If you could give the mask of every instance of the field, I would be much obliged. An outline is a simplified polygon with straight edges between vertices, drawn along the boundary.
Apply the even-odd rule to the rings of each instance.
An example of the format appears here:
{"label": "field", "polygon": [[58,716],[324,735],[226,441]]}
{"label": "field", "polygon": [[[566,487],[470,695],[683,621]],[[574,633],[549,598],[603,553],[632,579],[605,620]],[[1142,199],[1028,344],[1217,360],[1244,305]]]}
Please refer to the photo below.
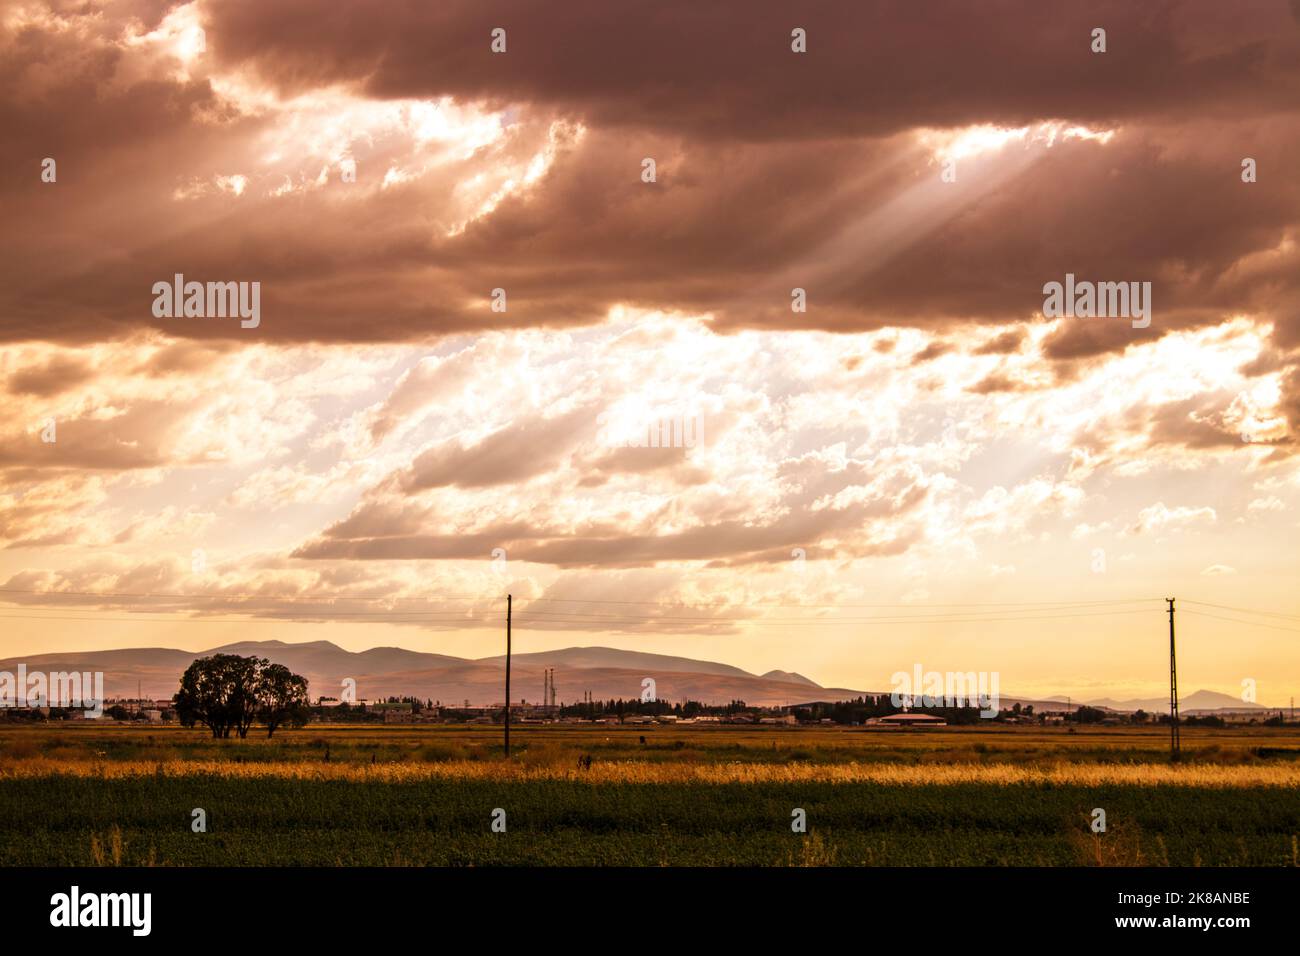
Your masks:
{"label": "field", "polygon": [[[240,741],[213,741],[202,732],[172,727],[0,727],[0,860],[7,865],[1093,865],[1299,865],[1300,846],[1300,735],[1292,729],[1183,730],[1184,760],[1169,762],[1167,737],[1157,729],[982,728],[912,731],[829,728],[516,727],[510,761],[502,755],[500,728],[427,726],[346,727],[325,725]],[[795,809],[806,812],[807,833],[790,829]],[[1095,807],[1106,811],[1105,833],[1090,828]],[[204,810],[207,832],[191,829],[194,809]],[[496,810],[504,811],[505,833],[491,829]]]}

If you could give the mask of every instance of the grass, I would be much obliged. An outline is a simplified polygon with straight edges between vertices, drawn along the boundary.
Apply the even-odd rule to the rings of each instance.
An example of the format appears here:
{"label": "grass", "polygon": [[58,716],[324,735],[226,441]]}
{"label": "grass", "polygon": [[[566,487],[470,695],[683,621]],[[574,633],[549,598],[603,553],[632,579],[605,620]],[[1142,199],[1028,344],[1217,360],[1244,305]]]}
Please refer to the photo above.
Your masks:
{"label": "grass", "polygon": [[[12,865],[1128,865],[1297,866],[1300,828],[1300,763],[1287,757],[1300,743],[1293,731],[1185,732],[1188,760],[1170,765],[1157,731],[1074,734],[1031,728],[973,732],[873,733],[837,729],[519,728],[511,761],[501,757],[499,730],[437,727],[311,727],[268,740],[217,741],[177,728],[0,728],[0,858]],[[1095,835],[1088,825],[1097,806],[1106,810],[1107,832]],[[807,811],[808,833],[790,832],[794,808]],[[190,830],[195,807],[206,811],[207,833]],[[507,832],[490,831],[495,808],[506,810]]]}

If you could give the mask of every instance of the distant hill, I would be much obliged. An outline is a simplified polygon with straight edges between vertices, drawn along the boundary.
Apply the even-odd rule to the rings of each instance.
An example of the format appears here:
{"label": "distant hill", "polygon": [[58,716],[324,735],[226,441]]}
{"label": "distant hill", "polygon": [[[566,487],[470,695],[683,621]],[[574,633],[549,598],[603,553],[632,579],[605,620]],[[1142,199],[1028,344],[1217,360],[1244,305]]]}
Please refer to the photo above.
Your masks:
{"label": "distant hill", "polygon": [[[145,648],[32,655],[0,661],[0,669],[14,672],[21,661],[31,670],[57,671],[86,670],[105,673],[105,693],[111,697],[135,697],[138,685],[147,697],[168,698],[176,692],[181,674],[194,659],[219,652],[264,657],[308,678],[311,696],[339,696],[345,678],[355,679],[358,697],[366,699],[410,695],[450,704],[497,705],[503,701],[504,656],[470,659],[385,646],[352,653],[328,641],[290,643],[274,640],[237,642],[199,652],[162,648]],[[795,671],[771,670],[758,676],[728,664],[595,645],[512,655],[512,696],[514,700],[541,701],[545,670],[554,669],[558,701],[579,701],[587,691],[596,699],[640,698],[643,678],[654,678],[657,697],[673,702],[689,699],[718,704],[740,699],[755,707],[846,700],[890,691],[824,687]],[[1266,709],[1217,692],[1198,691],[1180,700],[1181,711]],[[1168,712],[1167,699],[1116,700],[1105,698],[1089,703],[1119,711]],[[1003,696],[1001,706],[1033,704],[1035,711],[1066,709],[1064,700]]]}
{"label": "distant hill", "polygon": [[[311,696],[339,696],[345,678],[355,679],[358,697],[366,699],[411,695],[448,703],[482,705],[503,702],[504,655],[476,660],[388,647],[352,653],[330,642],[247,641],[196,652],[151,648],[35,655],[0,662],[0,670],[15,670],[20,661],[30,669],[104,671],[106,695],[113,697],[135,697],[138,685],[147,697],[164,698],[174,695],[184,669],[195,659],[219,652],[264,657],[308,678]],[[862,696],[866,691],[823,687],[800,675],[779,670],[758,676],[731,665],[607,647],[575,647],[560,650],[512,655],[512,697],[516,700],[541,701],[545,669],[554,669],[557,700],[580,701],[586,692],[599,699],[640,697],[644,677],[654,678],[657,697],[673,701],[691,699],[717,704],[739,699],[756,706],[776,706],[810,699],[841,700]]]}
{"label": "distant hill", "polygon": [[[1207,690],[1200,690],[1179,698],[1180,715],[1193,711],[1205,711],[1228,710],[1238,711],[1267,710],[1262,705],[1246,703],[1231,695]],[[1134,711],[1140,709],[1149,713],[1161,713],[1168,714],[1170,709],[1168,696],[1161,698],[1151,698],[1120,700],[1105,698],[1088,702],[1090,706],[1101,707],[1119,711]]]}
{"label": "distant hill", "polygon": [[[562,666],[579,669],[603,668],[634,669],[652,669],[658,672],[682,672],[753,678],[752,674],[734,666],[724,664],[629,650],[596,646],[592,647],[577,647],[543,652],[512,654],[512,664]],[[482,660],[504,663],[504,654]],[[786,672],[774,671],[762,676],[783,675]]]}
{"label": "distant hill", "polygon": [[801,683],[813,687],[819,687],[820,685],[798,673],[778,670],[773,670],[761,675],[764,679],[775,680],[792,683]]}

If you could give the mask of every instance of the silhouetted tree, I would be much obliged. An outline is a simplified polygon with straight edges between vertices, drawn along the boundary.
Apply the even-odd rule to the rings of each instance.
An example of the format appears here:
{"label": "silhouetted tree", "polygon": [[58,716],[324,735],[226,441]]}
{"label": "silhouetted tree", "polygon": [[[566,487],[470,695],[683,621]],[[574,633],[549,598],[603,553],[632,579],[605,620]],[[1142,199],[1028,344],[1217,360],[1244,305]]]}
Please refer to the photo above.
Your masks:
{"label": "silhouetted tree", "polygon": [[1094,723],[1099,723],[1107,716],[1105,711],[1084,705],[1077,708],[1074,715],[1075,720],[1079,723],[1089,724]]}
{"label": "silhouetted tree", "polygon": [[256,696],[258,701],[257,716],[267,727],[269,739],[278,727],[285,723],[300,727],[307,723],[309,716],[308,683],[306,678],[295,674],[282,664],[266,664],[264,661],[257,680]]}
{"label": "silhouetted tree", "polygon": [[209,728],[214,738],[229,738],[232,730],[242,739],[256,719],[268,725],[268,737],[278,727],[287,722],[299,725],[306,722],[307,681],[281,665],[272,665],[267,659],[225,654],[195,660],[182,676],[180,689],[174,700],[178,720],[187,728],[200,723]]}

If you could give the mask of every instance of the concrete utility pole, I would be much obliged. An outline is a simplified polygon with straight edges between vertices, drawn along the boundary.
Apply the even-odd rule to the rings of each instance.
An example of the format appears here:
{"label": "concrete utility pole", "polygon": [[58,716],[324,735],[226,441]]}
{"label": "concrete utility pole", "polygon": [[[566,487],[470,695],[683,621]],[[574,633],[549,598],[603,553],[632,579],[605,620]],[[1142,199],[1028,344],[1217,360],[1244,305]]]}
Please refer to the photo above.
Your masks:
{"label": "concrete utility pole", "polygon": [[1179,719],[1176,667],[1175,636],[1174,618],[1175,610],[1175,598],[1167,599],[1169,620],[1170,662],[1170,704],[1171,726],[1171,759],[1178,760],[1180,755]]}
{"label": "concrete utility pole", "polygon": [[507,647],[505,677],[505,706],[504,729],[504,752],[507,759],[510,754],[510,683],[512,595],[507,594]]}

